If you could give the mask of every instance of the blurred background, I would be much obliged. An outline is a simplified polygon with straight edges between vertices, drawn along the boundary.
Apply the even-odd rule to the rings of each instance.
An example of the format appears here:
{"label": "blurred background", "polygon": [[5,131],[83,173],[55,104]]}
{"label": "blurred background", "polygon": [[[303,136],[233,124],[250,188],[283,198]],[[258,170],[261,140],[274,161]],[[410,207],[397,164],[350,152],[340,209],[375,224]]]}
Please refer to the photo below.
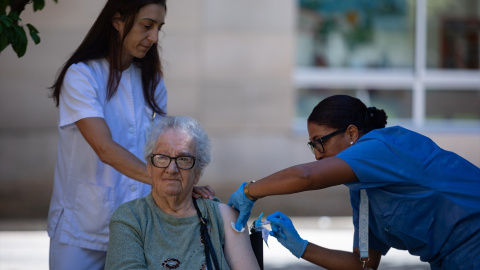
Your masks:
{"label": "blurred background", "polygon": [[[480,167],[480,0],[207,0],[169,0],[166,21],[160,35],[160,44],[168,93],[168,113],[195,116],[205,127],[212,139],[212,161],[200,183],[211,185],[222,200],[227,201],[230,194],[243,182],[257,179],[289,166],[315,160],[307,147],[306,116],[321,99],[333,94],[348,94],[358,97],[368,105],[385,109],[389,117],[388,126],[401,125],[428,136],[443,148],[457,153]],[[47,89],[53,82],[58,70],[80,43],[104,4],[105,0],[46,0],[45,9],[34,13],[30,4],[22,14],[23,23],[31,23],[40,31],[41,43],[35,46],[30,40],[25,56],[19,59],[10,47],[0,53],[0,221],[28,220],[40,225],[46,219],[53,181],[57,134],[57,111]],[[325,190],[265,199],[256,204],[253,215],[281,210],[292,216],[351,216],[348,188],[340,186]]]}

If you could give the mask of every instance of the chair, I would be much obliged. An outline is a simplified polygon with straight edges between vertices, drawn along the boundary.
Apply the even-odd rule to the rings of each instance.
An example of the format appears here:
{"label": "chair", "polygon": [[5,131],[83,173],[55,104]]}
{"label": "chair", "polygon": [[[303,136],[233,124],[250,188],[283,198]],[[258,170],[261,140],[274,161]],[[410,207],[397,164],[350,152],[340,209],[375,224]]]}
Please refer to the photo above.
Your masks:
{"label": "chair", "polygon": [[254,226],[252,226],[250,230],[250,239],[253,251],[257,260],[261,270],[265,269],[264,268],[263,255],[263,244],[262,231],[260,230],[255,230]]}

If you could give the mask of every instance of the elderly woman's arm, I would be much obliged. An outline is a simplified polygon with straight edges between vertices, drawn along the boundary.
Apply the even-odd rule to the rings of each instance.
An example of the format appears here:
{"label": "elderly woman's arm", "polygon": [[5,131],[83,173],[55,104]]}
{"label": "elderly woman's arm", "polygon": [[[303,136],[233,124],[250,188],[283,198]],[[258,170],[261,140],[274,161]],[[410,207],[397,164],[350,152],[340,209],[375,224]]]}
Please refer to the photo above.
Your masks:
{"label": "elderly woman's arm", "polygon": [[257,261],[252,249],[250,241],[248,229],[246,229],[243,233],[235,232],[231,226],[231,222],[236,220],[238,216],[238,212],[232,208],[225,204],[218,204],[222,216],[225,232],[225,255],[227,262],[232,270],[239,269],[250,269],[254,270],[260,268]]}
{"label": "elderly woman's arm", "polygon": [[110,234],[108,250],[106,260],[105,270],[145,270],[147,269],[142,239],[140,231],[140,226],[132,216],[127,214],[128,210],[124,207],[120,206],[114,213],[110,222],[109,228],[110,230]]}

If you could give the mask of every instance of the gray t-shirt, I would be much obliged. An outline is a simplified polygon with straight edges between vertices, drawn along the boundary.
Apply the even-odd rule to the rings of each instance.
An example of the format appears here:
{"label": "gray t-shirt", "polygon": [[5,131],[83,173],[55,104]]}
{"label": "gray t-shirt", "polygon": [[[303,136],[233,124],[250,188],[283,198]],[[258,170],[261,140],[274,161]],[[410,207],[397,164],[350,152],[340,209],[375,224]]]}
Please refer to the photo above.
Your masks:
{"label": "gray t-shirt", "polygon": [[[110,238],[105,269],[178,269],[206,269],[204,248],[200,234],[200,222],[197,215],[183,218],[176,218],[165,213],[156,205],[151,194],[147,196],[131,201],[120,206],[114,213],[110,222]],[[205,199],[198,199],[197,202],[203,217],[208,219],[208,227],[212,243],[221,269],[230,269],[226,261],[223,248],[225,239],[225,235],[222,218],[218,206],[219,202]]]}

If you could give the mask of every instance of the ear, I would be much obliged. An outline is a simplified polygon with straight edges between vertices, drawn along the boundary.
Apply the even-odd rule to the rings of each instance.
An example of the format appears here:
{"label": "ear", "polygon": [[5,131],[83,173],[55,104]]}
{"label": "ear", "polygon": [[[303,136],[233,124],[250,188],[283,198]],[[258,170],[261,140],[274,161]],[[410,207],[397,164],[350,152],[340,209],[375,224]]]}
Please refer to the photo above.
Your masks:
{"label": "ear", "polygon": [[194,175],[195,173],[194,179],[195,177],[194,185],[197,185],[200,179],[200,172],[197,170],[195,170]]}
{"label": "ear", "polygon": [[147,173],[149,177],[152,177],[152,166],[151,162],[148,161],[147,164]]}
{"label": "ear", "polygon": [[348,125],[346,133],[348,137],[349,135],[349,140],[354,143],[358,140],[360,136],[358,128],[354,125]]}
{"label": "ear", "polygon": [[122,17],[119,12],[116,12],[112,20],[112,24],[117,31],[121,34],[122,34],[124,25],[124,21]]}

